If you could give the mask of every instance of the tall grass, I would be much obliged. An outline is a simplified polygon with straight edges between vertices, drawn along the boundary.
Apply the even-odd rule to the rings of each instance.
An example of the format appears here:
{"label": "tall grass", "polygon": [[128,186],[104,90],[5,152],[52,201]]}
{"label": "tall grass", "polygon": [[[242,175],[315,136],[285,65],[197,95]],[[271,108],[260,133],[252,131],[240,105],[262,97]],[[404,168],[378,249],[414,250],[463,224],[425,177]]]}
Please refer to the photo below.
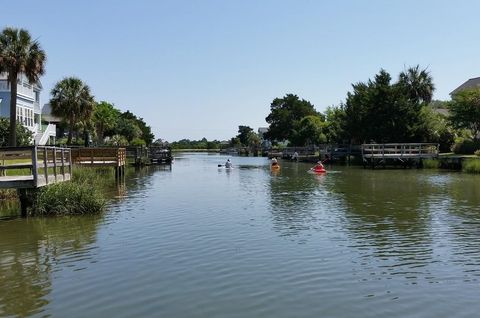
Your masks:
{"label": "tall grass", "polygon": [[435,159],[424,159],[422,162],[424,170],[425,169],[438,169],[440,166],[440,161]]}
{"label": "tall grass", "polygon": [[106,201],[99,189],[92,184],[84,182],[80,183],[74,182],[65,182],[50,185],[40,189],[34,202],[32,214],[37,215],[75,215],[99,213],[105,210]]}
{"label": "tall grass", "polygon": [[471,173],[480,173],[480,159],[464,159],[462,163],[462,169],[464,172]]}

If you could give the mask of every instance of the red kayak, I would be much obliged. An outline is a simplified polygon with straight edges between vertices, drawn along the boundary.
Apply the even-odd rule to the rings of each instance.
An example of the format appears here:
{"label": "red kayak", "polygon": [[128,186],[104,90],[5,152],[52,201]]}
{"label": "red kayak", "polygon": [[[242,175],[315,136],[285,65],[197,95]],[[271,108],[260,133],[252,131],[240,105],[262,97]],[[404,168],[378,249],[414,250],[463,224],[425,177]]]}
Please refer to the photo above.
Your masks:
{"label": "red kayak", "polygon": [[314,172],[319,173],[326,173],[327,171],[323,168],[321,169],[312,169]]}

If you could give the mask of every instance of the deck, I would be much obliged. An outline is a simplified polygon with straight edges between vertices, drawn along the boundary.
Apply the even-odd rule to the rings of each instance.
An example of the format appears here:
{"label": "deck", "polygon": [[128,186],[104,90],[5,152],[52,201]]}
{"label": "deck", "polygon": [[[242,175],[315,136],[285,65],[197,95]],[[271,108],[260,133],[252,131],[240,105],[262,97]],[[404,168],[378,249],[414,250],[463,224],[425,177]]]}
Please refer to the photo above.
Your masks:
{"label": "deck", "polygon": [[51,184],[70,180],[72,173],[72,165],[70,149],[66,148],[43,146],[29,146],[27,147],[4,147],[0,148],[0,188],[32,189],[42,187]]}
{"label": "deck", "polygon": [[388,163],[407,165],[411,165],[415,163],[419,163],[424,159],[433,159],[438,157],[439,151],[439,144],[433,143],[390,143],[388,144],[362,144],[361,150],[364,166],[370,166],[373,168],[378,165],[384,166]]}

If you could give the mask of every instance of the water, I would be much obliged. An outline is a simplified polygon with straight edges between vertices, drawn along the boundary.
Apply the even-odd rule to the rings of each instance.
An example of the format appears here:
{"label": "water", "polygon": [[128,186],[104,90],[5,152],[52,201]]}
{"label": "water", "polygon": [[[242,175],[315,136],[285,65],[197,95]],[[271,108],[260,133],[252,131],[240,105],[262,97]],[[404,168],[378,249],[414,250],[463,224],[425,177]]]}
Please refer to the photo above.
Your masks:
{"label": "water", "polygon": [[228,157],[203,154],[182,154],[169,169],[151,167],[128,177],[124,187],[112,190],[110,210],[102,216],[54,218],[6,218],[0,221],[0,316],[39,317],[388,317],[475,317],[480,309],[480,176],[420,170],[364,170],[360,168],[326,167],[332,172],[324,176],[308,174],[308,164],[283,162],[280,172],[270,172],[266,158],[232,157],[235,169],[216,168]]}

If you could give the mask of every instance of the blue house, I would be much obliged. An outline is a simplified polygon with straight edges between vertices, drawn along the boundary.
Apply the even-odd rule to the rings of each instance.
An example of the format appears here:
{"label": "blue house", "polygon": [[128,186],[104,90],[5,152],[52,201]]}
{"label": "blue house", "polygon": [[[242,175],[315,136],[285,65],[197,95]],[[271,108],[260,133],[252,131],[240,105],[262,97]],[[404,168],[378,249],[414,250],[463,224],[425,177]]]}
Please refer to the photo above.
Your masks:
{"label": "blue house", "polygon": [[[52,134],[52,127],[45,126],[43,130],[41,124],[42,120],[41,116],[40,97],[42,86],[40,82],[30,84],[25,75],[20,74],[18,79],[17,88],[17,122],[21,124],[32,132],[32,135],[36,144],[45,145]],[[3,117],[9,118],[10,114],[10,86],[7,80],[7,73],[0,73],[0,116]],[[55,130],[53,127],[53,137]]]}

